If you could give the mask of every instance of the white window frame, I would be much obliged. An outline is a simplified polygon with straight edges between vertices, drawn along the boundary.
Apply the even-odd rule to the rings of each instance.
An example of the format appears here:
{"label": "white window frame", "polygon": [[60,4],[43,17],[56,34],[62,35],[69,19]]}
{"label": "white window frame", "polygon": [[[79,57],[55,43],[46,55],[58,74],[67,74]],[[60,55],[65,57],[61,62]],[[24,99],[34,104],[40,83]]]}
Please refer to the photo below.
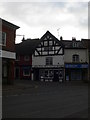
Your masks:
{"label": "white window frame", "polygon": [[53,65],[53,57],[46,57],[46,65]]}
{"label": "white window frame", "polygon": [[[1,32],[0,30],[0,38],[1,42],[0,40],[0,45],[6,46],[6,33],[5,32]],[[4,37],[3,35],[4,33]]]}
{"label": "white window frame", "polygon": [[78,47],[78,43],[77,42],[73,42],[73,47]]}

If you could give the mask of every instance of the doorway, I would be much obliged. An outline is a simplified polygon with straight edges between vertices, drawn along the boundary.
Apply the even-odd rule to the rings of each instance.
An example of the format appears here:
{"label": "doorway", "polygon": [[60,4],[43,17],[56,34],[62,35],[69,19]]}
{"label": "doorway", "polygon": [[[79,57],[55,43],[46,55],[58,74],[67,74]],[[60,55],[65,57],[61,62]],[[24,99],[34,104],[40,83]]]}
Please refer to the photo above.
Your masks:
{"label": "doorway", "polygon": [[81,80],[82,76],[81,75],[81,70],[75,69],[77,70],[72,70],[71,73],[71,80]]}
{"label": "doorway", "polygon": [[15,79],[19,79],[20,77],[20,71],[19,67],[16,67],[15,70]]}

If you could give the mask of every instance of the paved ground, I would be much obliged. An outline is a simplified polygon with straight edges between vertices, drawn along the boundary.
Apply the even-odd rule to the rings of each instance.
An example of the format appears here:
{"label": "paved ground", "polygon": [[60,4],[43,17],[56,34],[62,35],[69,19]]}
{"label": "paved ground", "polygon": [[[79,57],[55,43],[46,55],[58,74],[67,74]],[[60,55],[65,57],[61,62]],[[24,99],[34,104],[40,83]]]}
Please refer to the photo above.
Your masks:
{"label": "paved ground", "polygon": [[3,117],[8,118],[88,118],[88,85],[81,82],[76,83],[67,83],[51,82],[53,83],[47,82],[40,82],[22,81],[16,81],[14,85],[15,86],[3,86],[3,102],[2,107]]}

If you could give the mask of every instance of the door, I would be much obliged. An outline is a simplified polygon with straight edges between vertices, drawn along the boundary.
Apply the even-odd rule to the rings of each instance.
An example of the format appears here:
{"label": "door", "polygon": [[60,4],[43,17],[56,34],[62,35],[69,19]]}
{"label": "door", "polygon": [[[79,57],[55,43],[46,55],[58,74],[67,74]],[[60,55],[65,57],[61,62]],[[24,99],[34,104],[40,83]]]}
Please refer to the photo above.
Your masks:
{"label": "door", "polygon": [[71,80],[81,80],[81,70],[75,69],[77,70],[72,70],[71,73]]}
{"label": "door", "polygon": [[20,71],[19,67],[16,67],[15,70],[15,78],[18,79],[20,78]]}
{"label": "door", "polygon": [[59,81],[59,75],[58,70],[55,70],[54,73],[54,77],[53,81]]}

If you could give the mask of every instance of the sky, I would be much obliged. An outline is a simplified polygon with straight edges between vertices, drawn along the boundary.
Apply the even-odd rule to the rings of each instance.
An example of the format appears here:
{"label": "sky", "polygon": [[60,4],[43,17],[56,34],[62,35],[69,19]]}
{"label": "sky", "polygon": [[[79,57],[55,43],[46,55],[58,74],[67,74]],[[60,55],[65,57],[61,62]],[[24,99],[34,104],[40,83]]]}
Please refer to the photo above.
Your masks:
{"label": "sky", "polygon": [[[48,29],[56,38],[60,39],[60,36],[62,36],[64,40],[72,40],[72,37],[76,37],[77,40],[81,40],[83,38],[88,38],[88,0],[86,3],[85,1],[81,2],[67,2],[66,0],[63,2],[56,0],[56,3],[54,0],[52,1],[48,0],[44,2],[39,1],[39,2],[34,1],[32,2],[27,1],[29,0],[18,1],[20,2],[16,1],[12,2],[7,0],[9,2],[7,2],[4,0],[2,1],[4,2],[0,2],[0,17],[10,22],[15,24],[20,27],[16,32],[16,38],[15,42],[18,43],[20,43],[24,34],[25,39],[30,38],[32,39],[37,38],[41,38],[46,32]],[[19,36],[20,35],[22,36]]]}

